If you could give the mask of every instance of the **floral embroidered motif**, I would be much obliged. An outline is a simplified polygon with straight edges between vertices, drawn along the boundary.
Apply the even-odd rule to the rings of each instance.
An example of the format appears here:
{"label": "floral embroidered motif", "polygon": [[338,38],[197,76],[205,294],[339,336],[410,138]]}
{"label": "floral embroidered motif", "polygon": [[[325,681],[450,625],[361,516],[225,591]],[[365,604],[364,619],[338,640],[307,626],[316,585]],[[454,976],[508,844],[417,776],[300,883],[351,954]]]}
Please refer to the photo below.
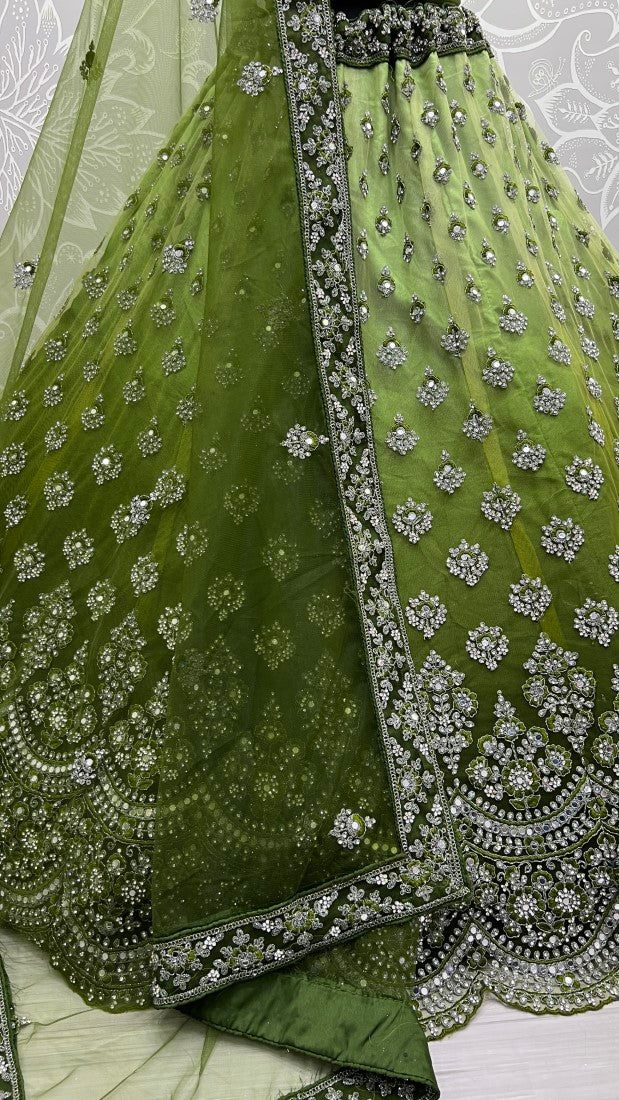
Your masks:
{"label": "floral embroidered motif", "polygon": [[512,455],[512,462],[521,469],[535,471],[541,467],[547,455],[547,450],[542,444],[534,443],[523,429],[519,429],[517,433],[517,439],[518,445]]}
{"label": "floral embroidered motif", "polygon": [[417,597],[409,599],[405,612],[410,625],[421,632],[425,638],[431,638],[446,620],[448,611],[437,595],[431,596],[423,589]]}
{"label": "floral embroidered motif", "polygon": [[548,524],[542,525],[542,533],[541,544],[547,552],[564,558],[566,562],[572,562],[584,541],[584,529],[570,517],[562,521],[558,516],[553,515]]}
{"label": "floral embroidered motif", "polygon": [[576,608],[574,625],[579,634],[596,640],[601,646],[608,646],[613,635],[619,627],[619,612],[604,599],[600,601],[596,601],[588,597],[582,607]]}
{"label": "floral embroidered motif", "polygon": [[565,482],[574,492],[586,495],[593,500],[597,499],[605,479],[601,468],[590,457],[583,459],[575,454],[573,461],[565,466]]}
{"label": "floral embroidered motif", "polygon": [[486,570],[489,563],[488,555],[481,550],[479,543],[470,545],[464,537],[456,547],[450,547],[446,565],[450,572],[464,580],[468,586],[474,586]]}
{"label": "floral embroidered motif", "polygon": [[237,81],[238,86],[247,94],[252,96],[256,96],[263,92],[271,81],[273,77],[282,73],[282,69],[278,67],[272,67],[264,64],[258,61],[252,61],[244,66],[241,76]]}
{"label": "floral embroidered motif", "polygon": [[404,426],[404,419],[402,414],[397,413],[394,419],[395,426],[388,434],[386,438],[387,445],[395,452],[404,455],[412,451],[419,439],[418,434],[412,429],[406,429]]}
{"label": "floral embroidered motif", "polygon": [[552,599],[552,594],[548,586],[544,585],[540,577],[531,578],[523,574],[519,581],[510,585],[509,602],[516,612],[528,616],[535,621],[543,616]]}
{"label": "floral embroidered motif", "polygon": [[567,396],[566,392],[558,388],[553,390],[548,384],[544,376],[538,374],[536,393],[533,399],[533,404],[537,411],[550,415],[557,416],[563,407]]}
{"label": "floral embroidered motif", "polygon": [[340,846],[348,848],[353,848],[359,846],[367,832],[375,823],[375,819],[369,816],[355,813],[348,809],[342,809],[336,817],[334,825],[329,834],[334,837]]}
{"label": "floral embroidered motif", "polygon": [[387,333],[385,340],[376,353],[377,357],[384,365],[389,367],[394,370],[408,360],[408,350],[396,339],[394,330],[390,328]]}
{"label": "floral embroidered motif", "polygon": [[468,631],[468,640],[466,644],[466,651],[472,659],[477,661],[491,670],[496,669],[501,659],[507,654],[509,647],[509,640],[499,626],[488,626],[483,620],[476,629]]}
{"label": "floral embroidered motif", "polygon": [[299,458],[308,458],[317,448],[320,444],[324,444],[328,442],[328,437],[314,432],[302,425],[297,424],[290,428],[282,444],[292,456]]}
{"label": "floral embroidered motif", "polygon": [[416,543],[422,535],[432,527],[433,516],[425,502],[418,503],[410,498],[403,504],[398,506],[392,518],[393,525],[397,531],[405,535],[411,543]]}
{"label": "floral embroidered motif", "polygon": [[451,457],[448,451],[444,449],[441,452],[439,467],[433,472],[433,479],[435,486],[450,495],[454,493],[463,483],[466,477],[466,472],[461,466],[457,466],[452,462]]}

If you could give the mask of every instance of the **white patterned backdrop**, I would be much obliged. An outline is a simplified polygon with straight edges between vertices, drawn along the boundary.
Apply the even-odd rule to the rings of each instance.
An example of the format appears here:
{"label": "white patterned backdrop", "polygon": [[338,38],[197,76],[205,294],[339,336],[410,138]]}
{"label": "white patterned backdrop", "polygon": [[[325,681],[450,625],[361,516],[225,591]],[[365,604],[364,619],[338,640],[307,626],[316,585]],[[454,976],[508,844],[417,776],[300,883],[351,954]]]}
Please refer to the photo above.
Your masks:
{"label": "white patterned backdrop", "polygon": [[[468,5],[481,16],[490,42],[516,90],[529,103],[582,196],[615,245],[619,248],[619,0],[467,0]],[[59,75],[82,5],[82,0],[0,0],[0,230],[16,195]]]}
{"label": "white patterned backdrop", "polygon": [[619,0],[469,0],[468,5],[481,16],[488,38],[512,84],[528,102],[584,200],[615,245],[619,247]]}

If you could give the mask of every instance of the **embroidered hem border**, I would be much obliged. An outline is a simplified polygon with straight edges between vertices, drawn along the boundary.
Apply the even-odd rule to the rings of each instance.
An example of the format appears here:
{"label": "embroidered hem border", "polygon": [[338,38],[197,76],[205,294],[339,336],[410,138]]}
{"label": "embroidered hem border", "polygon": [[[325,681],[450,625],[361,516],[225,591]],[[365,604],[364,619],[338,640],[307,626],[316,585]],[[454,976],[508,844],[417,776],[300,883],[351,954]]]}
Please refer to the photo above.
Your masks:
{"label": "embroidered hem border", "polygon": [[[371,1074],[356,1072],[342,1071],[320,1081],[306,1089],[287,1095],[283,1100],[337,1100],[374,1100],[378,1092],[387,1100],[398,1098],[405,1100],[436,1100],[437,1093],[434,1088],[417,1083],[409,1084]],[[354,1092],[348,1091],[354,1088]]]}
{"label": "embroidered hem border", "polygon": [[[499,935],[478,910],[473,908],[440,958],[440,967],[419,975],[411,991],[420,1022],[428,1039],[434,1040],[463,1027],[473,1018],[488,992],[504,1003],[532,1013],[569,1015],[598,1008],[619,998],[619,900],[610,903],[601,916],[598,928],[578,953],[562,959],[545,960],[513,956],[499,940]],[[471,945],[481,950],[488,959],[480,970],[471,965]]]}
{"label": "embroidered hem border", "polygon": [[[154,1005],[161,1007],[175,1005],[198,998],[238,981],[256,977],[270,970],[288,965],[314,951],[350,939],[374,927],[408,919],[443,904],[443,898],[422,905],[408,897],[417,881],[418,861],[408,858],[338,882],[307,895],[299,896],[290,902],[239,920],[174,936],[153,944],[152,966],[155,977],[152,989]],[[449,899],[452,904],[467,895],[464,890]]]}

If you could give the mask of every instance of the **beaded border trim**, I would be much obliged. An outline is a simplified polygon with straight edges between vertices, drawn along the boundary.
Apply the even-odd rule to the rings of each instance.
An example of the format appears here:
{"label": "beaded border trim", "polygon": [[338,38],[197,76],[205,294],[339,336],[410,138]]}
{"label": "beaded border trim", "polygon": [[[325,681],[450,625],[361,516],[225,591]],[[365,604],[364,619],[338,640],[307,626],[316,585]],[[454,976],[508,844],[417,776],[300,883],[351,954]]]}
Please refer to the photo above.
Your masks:
{"label": "beaded border trim", "polygon": [[[154,1003],[158,1006],[175,1005],[198,998],[241,980],[256,977],[271,970],[288,965],[316,950],[343,942],[375,927],[415,917],[443,903],[443,899],[420,905],[418,901],[410,898],[419,876],[419,860],[408,857],[321,889],[259,914],[207,929],[196,930],[153,944],[152,965],[155,978],[152,989]],[[452,903],[466,895],[464,890],[448,899]]]}
{"label": "beaded border trim", "polygon": [[437,1093],[434,1087],[422,1082],[406,1082],[362,1071],[343,1070],[328,1078],[288,1096],[285,1100],[370,1100],[378,1095],[386,1100],[437,1100]]}

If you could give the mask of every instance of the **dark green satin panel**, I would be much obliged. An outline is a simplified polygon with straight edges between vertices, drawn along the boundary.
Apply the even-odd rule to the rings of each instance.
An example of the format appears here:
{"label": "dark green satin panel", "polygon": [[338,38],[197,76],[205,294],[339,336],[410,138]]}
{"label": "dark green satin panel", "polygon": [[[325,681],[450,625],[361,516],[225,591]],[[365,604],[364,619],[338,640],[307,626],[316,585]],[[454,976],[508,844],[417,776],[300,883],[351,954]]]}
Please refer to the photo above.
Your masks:
{"label": "dark green satin panel", "polygon": [[389,1075],[397,1088],[397,1078],[432,1089],[439,1096],[426,1041],[414,1012],[408,1004],[387,996],[380,996],[324,980],[307,978],[300,974],[280,972],[244,983],[185,1006],[186,1013],[223,1030],[245,1035],[279,1046],[317,1055],[335,1064]]}

